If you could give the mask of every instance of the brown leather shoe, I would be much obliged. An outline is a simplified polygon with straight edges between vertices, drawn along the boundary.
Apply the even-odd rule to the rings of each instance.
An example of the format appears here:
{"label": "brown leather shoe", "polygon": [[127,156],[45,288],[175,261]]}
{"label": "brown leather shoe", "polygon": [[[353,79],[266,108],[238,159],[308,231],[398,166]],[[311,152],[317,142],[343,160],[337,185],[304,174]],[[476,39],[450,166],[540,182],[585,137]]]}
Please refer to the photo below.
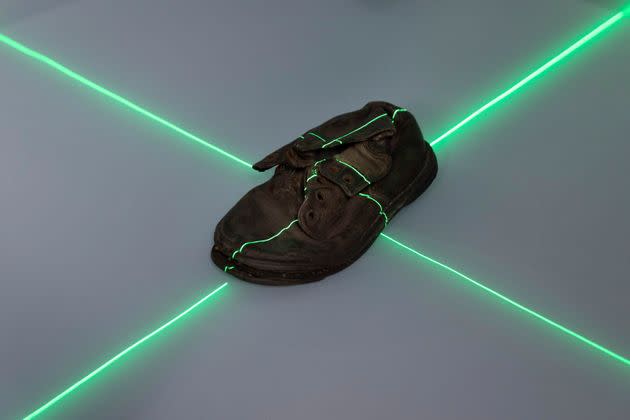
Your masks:
{"label": "brown leather shoe", "polygon": [[366,251],[384,227],[402,207],[412,202],[428,188],[437,173],[437,161],[432,149],[425,140],[414,117],[406,110],[385,102],[371,102],[358,111],[340,115],[305,133],[255,164],[254,168],[262,172],[276,166],[274,177],[250,191],[226,214],[216,227],[211,257],[215,264],[225,271],[247,281],[271,285],[289,285],[319,280],[350,265]]}

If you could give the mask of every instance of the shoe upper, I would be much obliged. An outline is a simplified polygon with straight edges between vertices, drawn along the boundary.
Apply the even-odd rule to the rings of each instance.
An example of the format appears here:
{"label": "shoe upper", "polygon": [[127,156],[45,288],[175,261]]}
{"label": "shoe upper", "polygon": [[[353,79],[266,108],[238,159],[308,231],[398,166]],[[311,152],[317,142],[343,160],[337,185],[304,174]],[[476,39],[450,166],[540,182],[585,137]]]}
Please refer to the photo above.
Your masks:
{"label": "shoe upper", "polygon": [[255,170],[264,171],[275,167],[274,176],[246,193],[216,226],[212,258],[221,268],[243,278],[295,279],[301,281],[320,278],[353,262],[372,242],[383,227],[406,202],[404,196],[425,166],[430,149],[412,115],[404,109],[385,102],[370,102],[359,110],[337,116],[306,132],[293,141],[273,152],[254,165]]}

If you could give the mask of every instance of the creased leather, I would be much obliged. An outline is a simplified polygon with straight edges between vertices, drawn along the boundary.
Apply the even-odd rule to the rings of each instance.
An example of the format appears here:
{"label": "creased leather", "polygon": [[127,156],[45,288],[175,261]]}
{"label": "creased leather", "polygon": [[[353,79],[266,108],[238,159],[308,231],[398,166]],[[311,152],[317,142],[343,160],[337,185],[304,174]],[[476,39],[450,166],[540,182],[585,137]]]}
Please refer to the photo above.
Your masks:
{"label": "creased leather", "polygon": [[321,165],[319,171],[320,175],[333,183],[349,197],[355,195],[371,184],[349,167],[340,163],[336,160],[330,160]]}

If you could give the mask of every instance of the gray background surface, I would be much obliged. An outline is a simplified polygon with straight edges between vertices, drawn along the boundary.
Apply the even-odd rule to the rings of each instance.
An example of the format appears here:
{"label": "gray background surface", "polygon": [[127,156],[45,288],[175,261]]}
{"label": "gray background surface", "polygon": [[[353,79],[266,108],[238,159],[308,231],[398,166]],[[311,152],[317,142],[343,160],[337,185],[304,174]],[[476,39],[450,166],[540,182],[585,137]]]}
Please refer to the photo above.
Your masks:
{"label": "gray background surface", "polygon": [[[99,376],[47,413],[49,419],[628,419],[630,378],[629,369],[380,240],[355,265],[320,283],[290,288],[266,288],[235,281],[207,262],[213,225],[242,194],[268,176],[246,171],[120,107],[7,48],[0,45],[0,417],[15,418],[27,414],[110,357],[226,280],[230,287],[186,320]],[[373,99],[384,99],[410,108],[431,140],[611,14],[600,2],[556,1],[291,1],[111,0],[6,2],[0,30],[252,162],[327,117],[356,108]],[[627,20],[542,78],[436,148],[442,171],[429,191],[387,227],[391,234],[628,357],[630,349],[628,122],[630,103],[630,26]]]}

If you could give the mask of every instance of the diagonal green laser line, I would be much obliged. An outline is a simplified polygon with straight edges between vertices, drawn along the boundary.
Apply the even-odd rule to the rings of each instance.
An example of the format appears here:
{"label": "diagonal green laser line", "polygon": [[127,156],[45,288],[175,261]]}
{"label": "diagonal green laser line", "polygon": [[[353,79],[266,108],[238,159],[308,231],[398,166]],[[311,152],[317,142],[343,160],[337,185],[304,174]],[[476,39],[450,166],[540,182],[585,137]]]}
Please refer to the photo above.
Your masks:
{"label": "diagonal green laser line", "polygon": [[617,360],[630,367],[630,360],[606,348],[578,333],[552,320],[500,293],[441,262],[426,255],[386,234],[382,233],[379,235],[390,241],[396,245],[425,260],[444,269],[501,300],[551,326],[556,328],[565,333]]}
{"label": "diagonal green laser line", "polygon": [[10,47],[34,59],[43,63],[93,90],[106,96],[126,107],[154,121],[219,154],[251,169],[251,164],[178,126],[110,90],[92,81],[70,69],[49,57],[26,46],[0,33],[0,41]]}
{"label": "diagonal green laser line", "polygon": [[350,164],[339,159],[335,159],[336,161],[345,166],[349,168],[359,175],[369,186],[371,184],[370,180],[357,169],[353,166]]}
{"label": "diagonal green laser line", "polygon": [[324,148],[333,143],[333,142],[337,142],[342,143],[342,139],[352,134],[361,130],[376,121],[387,116],[387,115],[388,114],[384,113],[380,115],[367,122],[361,126],[349,132],[330,141],[323,145],[322,148]]}
{"label": "diagonal green laser line", "polygon": [[[323,142],[324,142],[325,144],[326,140],[317,134],[313,132],[310,132],[306,134],[311,135],[317,138]],[[304,138],[303,135],[302,138]]]}
{"label": "diagonal green laser line", "polygon": [[[95,91],[148,118],[221,155],[249,168],[251,164],[228,152],[212,144],[121,96],[103,87],[68,68],[47,56],[28,47],[0,33],[0,41],[15,50],[46,65]],[[559,62],[615,24],[623,17],[630,13],[630,7],[614,15],[559,54],[504,92],[468,116],[439,137],[432,141],[430,145],[435,145],[453,134],[465,125],[548,70]],[[502,300],[571,336],[627,365],[629,363],[627,359],[551,320],[522,305],[442,263],[432,259],[387,235],[380,233],[383,237],[430,262],[435,264],[481,288],[492,295]],[[143,338],[117,355],[25,418],[31,419],[59,401],[137,346],[166,328],[188,313],[215,293],[228,284],[224,284],[169,322]]]}
{"label": "diagonal green laser line", "polygon": [[24,420],[30,420],[42,413],[71,393],[105,369],[133,350],[140,345],[163,331],[194,310],[207,300],[227,286],[227,281],[199,300],[194,304],[169,321],[134,343],[104,363],[87,375],[72,385],[39,408],[24,418]]}
{"label": "diagonal green laser line", "polygon": [[502,93],[469,115],[450,129],[430,143],[433,146],[441,142],[464,126],[495,105],[508,97],[548,70],[613,25],[621,19],[627,13],[627,9],[623,11],[615,14],[576,42],[524,78]]}
{"label": "diagonal green laser line", "polygon": [[[164,126],[171,129],[189,139],[226,157],[247,167],[251,167],[251,164],[174,124],[146,109],[77,73],[49,57],[28,47],[21,43],[5,35],[0,32],[0,42],[14,49],[27,56],[47,65],[63,74],[127,107]],[[629,7],[611,17],[563,51],[510,88],[475,111],[430,143],[433,147],[457,131],[465,125],[539,76],[583,46],[619,21],[623,17],[630,13]],[[335,141],[340,141],[340,139],[335,139],[323,146]],[[377,119],[384,115],[379,115]]]}

